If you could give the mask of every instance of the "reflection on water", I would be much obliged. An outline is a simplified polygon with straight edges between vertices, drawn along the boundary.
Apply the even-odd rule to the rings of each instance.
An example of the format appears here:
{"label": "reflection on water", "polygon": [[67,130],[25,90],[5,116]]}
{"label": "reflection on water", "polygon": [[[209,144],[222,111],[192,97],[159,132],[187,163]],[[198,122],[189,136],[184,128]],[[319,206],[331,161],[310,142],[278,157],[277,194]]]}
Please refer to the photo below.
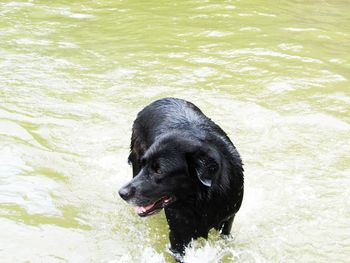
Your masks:
{"label": "reflection on water", "polygon": [[117,189],[131,178],[131,168],[126,164],[132,120],[143,106],[160,97],[174,96],[190,100],[227,131],[243,157],[246,173],[246,191],[243,205],[236,218],[231,238],[221,239],[214,230],[207,241],[198,239],[187,252],[187,262],[337,262],[347,262],[350,257],[350,189],[350,137],[350,54],[349,3],[341,1],[270,3],[259,1],[223,1],[219,2],[197,1],[150,1],[146,3],[134,1],[32,1],[1,1],[0,6],[0,249],[3,262],[173,262],[167,251],[169,231],[163,214],[141,220],[116,194]]}

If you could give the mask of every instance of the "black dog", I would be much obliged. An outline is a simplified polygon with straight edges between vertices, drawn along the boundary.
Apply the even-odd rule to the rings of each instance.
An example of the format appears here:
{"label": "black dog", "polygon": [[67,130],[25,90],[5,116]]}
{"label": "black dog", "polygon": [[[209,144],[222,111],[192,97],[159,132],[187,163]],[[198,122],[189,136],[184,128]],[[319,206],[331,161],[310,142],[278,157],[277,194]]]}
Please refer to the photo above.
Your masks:
{"label": "black dog", "polygon": [[138,215],[142,217],[154,214],[164,208],[170,231],[171,250],[179,260],[190,241],[199,237],[207,238],[210,229],[215,228],[225,235],[229,235],[235,214],[240,208],[243,196],[243,171],[241,158],[235,147],[222,129],[206,116],[193,104],[184,100],[173,98],[165,98],[156,101],[145,107],[138,115],[133,125],[129,160],[133,168],[133,179],[119,190],[120,196],[126,201],[135,205]]}

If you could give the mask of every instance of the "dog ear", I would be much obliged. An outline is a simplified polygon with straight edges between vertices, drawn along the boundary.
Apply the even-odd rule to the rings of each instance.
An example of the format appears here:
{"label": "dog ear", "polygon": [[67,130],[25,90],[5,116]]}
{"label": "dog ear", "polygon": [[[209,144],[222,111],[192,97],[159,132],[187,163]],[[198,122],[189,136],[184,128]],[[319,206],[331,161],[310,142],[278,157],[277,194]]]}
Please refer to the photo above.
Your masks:
{"label": "dog ear", "polygon": [[219,169],[218,154],[217,152],[207,147],[197,146],[187,153],[187,160],[189,171],[192,175],[194,173],[202,184],[208,187],[211,186],[214,178]]}
{"label": "dog ear", "polygon": [[209,156],[205,156],[197,160],[197,164],[195,166],[196,174],[198,178],[202,184],[208,187],[210,187],[217,171],[218,171],[218,164],[214,159]]}

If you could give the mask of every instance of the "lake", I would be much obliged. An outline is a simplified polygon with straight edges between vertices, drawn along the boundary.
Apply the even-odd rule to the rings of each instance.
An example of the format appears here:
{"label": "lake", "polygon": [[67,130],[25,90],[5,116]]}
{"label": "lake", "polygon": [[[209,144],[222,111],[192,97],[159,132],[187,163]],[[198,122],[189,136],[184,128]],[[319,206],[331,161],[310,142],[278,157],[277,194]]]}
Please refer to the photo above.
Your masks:
{"label": "lake", "polygon": [[191,101],[227,132],[242,156],[245,170],[245,194],[241,210],[237,214],[230,238],[223,239],[213,230],[208,240],[198,240],[187,250],[186,263],[219,262],[350,262],[350,5],[350,1],[146,1],[122,0],[50,1],[46,0],[14,1],[3,0],[0,4],[0,253],[2,262],[157,262],[174,262],[168,251],[168,227],[163,213],[145,219],[138,217],[133,208],[117,195],[118,188],[131,179],[131,168],[127,163],[132,123],[138,111],[155,99],[166,97],[178,97]]}

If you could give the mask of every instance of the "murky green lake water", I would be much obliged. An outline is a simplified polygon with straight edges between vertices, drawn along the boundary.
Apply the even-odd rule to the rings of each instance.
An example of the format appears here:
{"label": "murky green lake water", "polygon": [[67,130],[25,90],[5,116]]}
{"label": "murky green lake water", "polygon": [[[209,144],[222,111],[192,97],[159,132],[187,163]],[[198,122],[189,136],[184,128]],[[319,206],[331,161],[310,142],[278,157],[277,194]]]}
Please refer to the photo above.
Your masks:
{"label": "murky green lake water", "polygon": [[237,214],[231,238],[223,240],[213,231],[208,241],[199,240],[187,251],[186,262],[349,262],[350,250],[350,1],[157,1],[49,1],[45,0],[13,1],[2,0],[0,6],[0,262],[173,262],[168,253],[167,225],[163,214],[145,219],[139,218],[132,208],[117,196],[117,189],[131,178],[131,168],[126,164],[131,126],[137,112],[145,105],[159,97],[174,96],[190,100],[227,131],[239,150],[245,163],[246,191],[241,211]]}

